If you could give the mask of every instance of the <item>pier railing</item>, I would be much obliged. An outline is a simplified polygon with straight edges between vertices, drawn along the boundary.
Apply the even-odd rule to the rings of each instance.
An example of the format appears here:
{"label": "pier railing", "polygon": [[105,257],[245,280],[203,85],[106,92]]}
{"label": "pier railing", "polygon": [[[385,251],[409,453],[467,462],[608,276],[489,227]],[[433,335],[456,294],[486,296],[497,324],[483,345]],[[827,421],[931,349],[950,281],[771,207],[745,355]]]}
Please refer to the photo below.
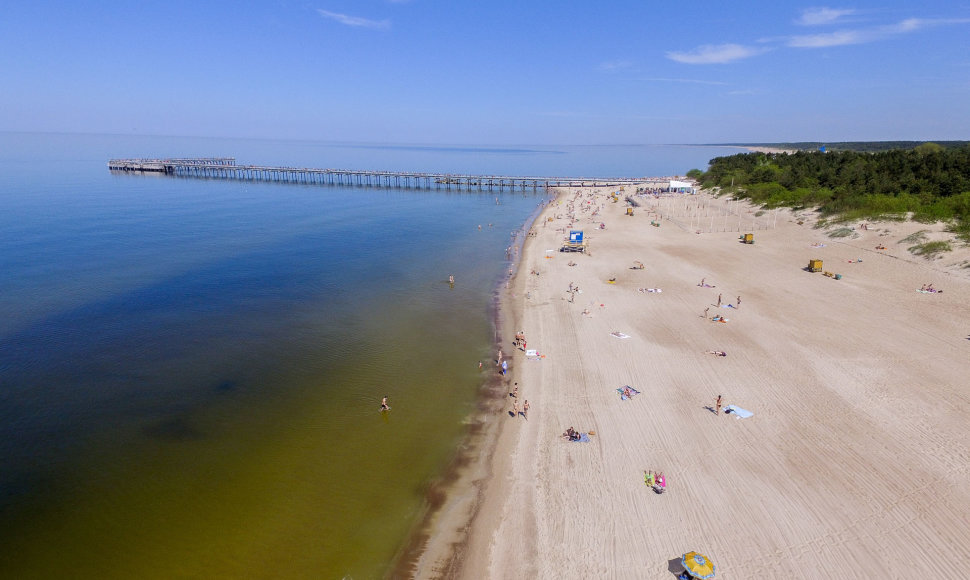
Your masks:
{"label": "pier railing", "polygon": [[253,165],[237,165],[234,158],[167,158],[163,159],[113,159],[108,162],[109,170],[119,172],[142,172],[163,173],[171,176],[250,181],[267,181],[302,184],[434,189],[441,188],[492,190],[537,190],[552,187],[586,187],[636,185],[655,182],[657,178],[597,178],[508,176],[386,171],[372,171],[261,166]]}

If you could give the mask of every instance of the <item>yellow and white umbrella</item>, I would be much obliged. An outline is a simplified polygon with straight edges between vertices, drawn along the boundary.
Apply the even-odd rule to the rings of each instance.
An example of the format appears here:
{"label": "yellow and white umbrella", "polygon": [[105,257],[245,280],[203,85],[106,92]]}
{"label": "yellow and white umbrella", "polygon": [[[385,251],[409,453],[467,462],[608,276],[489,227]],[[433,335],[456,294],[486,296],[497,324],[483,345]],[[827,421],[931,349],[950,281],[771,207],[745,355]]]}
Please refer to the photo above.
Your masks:
{"label": "yellow and white umbrella", "polygon": [[692,577],[707,580],[715,577],[715,565],[705,556],[699,553],[693,551],[683,555],[682,564],[686,570]]}

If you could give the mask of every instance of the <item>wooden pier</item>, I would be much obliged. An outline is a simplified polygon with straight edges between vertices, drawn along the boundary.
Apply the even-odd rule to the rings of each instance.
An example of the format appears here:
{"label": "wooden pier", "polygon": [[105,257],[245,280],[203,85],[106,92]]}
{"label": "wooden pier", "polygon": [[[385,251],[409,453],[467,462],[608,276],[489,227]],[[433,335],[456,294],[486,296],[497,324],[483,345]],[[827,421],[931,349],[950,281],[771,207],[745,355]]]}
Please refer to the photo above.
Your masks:
{"label": "wooden pier", "polygon": [[142,172],[159,173],[179,177],[189,177],[209,179],[225,179],[247,181],[268,181],[299,184],[434,189],[485,190],[538,190],[553,187],[586,187],[636,185],[655,182],[657,178],[589,178],[476,175],[436,173],[299,168],[246,165],[237,165],[235,158],[220,158],[111,159],[107,167],[113,172]]}

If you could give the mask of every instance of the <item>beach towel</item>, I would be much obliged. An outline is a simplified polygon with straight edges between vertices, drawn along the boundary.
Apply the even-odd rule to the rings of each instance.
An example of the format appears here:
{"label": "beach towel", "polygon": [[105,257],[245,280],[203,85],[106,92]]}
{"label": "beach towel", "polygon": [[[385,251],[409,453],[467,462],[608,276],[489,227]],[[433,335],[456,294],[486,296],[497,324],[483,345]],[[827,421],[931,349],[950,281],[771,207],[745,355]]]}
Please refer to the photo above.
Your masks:
{"label": "beach towel", "polygon": [[533,349],[530,349],[526,351],[526,356],[529,357],[534,357],[538,356],[537,350]]}
{"label": "beach towel", "polygon": [[577,440],[570,440],[570,442],[591,442],[587,433],[581,433],[579,439]]}
{"label": "beach towel", "polygon": [[723,408],[726,414],[733,414],[738,419],[742,419],[752,417],[754,413],[734,405],[729,405]]}
{"label": "beach towel", "polygon": [[621,339],[625,339],[630,337],[630,336],[620,332],[616,331],[614,332],[610,332],[611,336]]}
{"label": "beach towel", "polygon": [[[621,387],[616,389],[620,394],[622,400],[627,400],[633,396],[640,394],[640,392],[633,388],[628,386]],[[629,397],[623,393],[628,388],[632,396]]]}

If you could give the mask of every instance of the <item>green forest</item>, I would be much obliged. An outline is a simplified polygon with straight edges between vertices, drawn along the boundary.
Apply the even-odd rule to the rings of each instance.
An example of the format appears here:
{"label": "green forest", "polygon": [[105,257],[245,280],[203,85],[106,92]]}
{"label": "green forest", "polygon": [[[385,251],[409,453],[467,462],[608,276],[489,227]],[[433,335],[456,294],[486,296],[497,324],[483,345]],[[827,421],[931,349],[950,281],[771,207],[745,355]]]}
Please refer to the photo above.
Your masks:
{"label": "green forest", "polygon": [[[871,142],[807,142],[773,143],[720,144],[724,145],[744,147],[767,147],[788,150],[796,150],[815,151],[822,147],[829,151],[838,151],[845,150],[861,152],[875,152],[899,149],[912,149],[927,143],[923,141],[873,141]],[[964,147],[970,145],[970,141],[936,141],[935,144],[947,149]]]}
{"label": "green forest", "polygon": [[970,145],[948,148],[935,143],[922,143],[912,148],[870,152],[846,150],[830,151],[799,151],[792,154],[778,153],[747,153],[712,159],[707,173],[695,169],[687,174],[709,189],[718,188],[720,194],[730,193],[766,207],[817,208],[828,221],[848,221],[862,219],[910,219],[923,222],[947,221],[951,231],[965,242],[970,242]]}

